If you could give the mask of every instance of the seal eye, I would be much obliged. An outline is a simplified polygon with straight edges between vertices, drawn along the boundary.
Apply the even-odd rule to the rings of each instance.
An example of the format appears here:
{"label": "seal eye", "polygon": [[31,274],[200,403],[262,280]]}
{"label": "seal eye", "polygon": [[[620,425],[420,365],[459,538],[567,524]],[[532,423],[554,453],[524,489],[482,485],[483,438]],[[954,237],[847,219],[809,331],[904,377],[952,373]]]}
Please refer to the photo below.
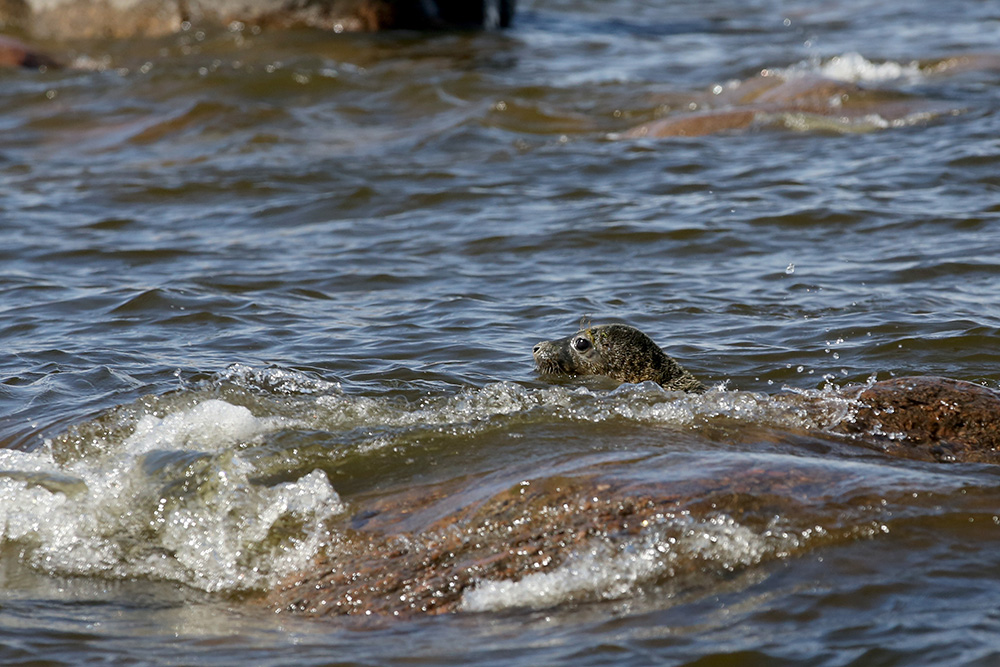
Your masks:
{"label": "seal eye", "polygon": [[583,352],[587,350],[591,347],[591,342],[585,337],[580,336],[573,339],[571,343],[572,347],[579,352]]}

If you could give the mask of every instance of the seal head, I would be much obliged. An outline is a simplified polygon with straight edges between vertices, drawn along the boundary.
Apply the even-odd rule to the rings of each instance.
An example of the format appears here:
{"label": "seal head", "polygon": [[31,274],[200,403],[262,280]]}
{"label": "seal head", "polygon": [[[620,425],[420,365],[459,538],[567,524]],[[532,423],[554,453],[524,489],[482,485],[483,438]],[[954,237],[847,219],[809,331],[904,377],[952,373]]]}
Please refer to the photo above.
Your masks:
{"label": "seal head", "polygon": [[652,380],[668,390],[703,393],[707,388],[676,361],[664,352],[645,334],[634,327],[622,324],[610,324],[586,328],[567,338],[537,343],[532,351],[537,369],[541,374],[578,376],[583,375],[602,375],[621,382],[637,383]]}

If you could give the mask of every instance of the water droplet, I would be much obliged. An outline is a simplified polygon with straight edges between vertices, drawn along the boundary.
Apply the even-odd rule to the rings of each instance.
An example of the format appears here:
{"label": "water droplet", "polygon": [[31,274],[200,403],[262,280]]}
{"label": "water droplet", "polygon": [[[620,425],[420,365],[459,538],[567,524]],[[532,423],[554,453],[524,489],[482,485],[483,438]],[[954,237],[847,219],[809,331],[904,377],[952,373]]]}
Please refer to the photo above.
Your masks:
{"label": "water droplet", "polygon": [[795,266],[794,263],[789,263],[785,270],[785,275],[789,275],[793,274],[795,270]]}

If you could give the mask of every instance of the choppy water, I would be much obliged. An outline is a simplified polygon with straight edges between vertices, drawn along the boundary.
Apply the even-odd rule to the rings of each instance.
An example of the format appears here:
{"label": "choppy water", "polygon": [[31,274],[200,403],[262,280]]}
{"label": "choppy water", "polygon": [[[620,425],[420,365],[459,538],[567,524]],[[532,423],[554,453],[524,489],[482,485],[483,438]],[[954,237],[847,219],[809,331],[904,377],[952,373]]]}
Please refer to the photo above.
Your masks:
{"label": "choppy water", "polygon": [[[624,664],[990,664],[1000,652],[1000,494],[995,467],[902,462],[821,432],[823,418],[767,399],[785,386],[804,391],[895,374],[933,374],[999,385],[1000,70],[985,66],[937,76],[932,64],[950,56],[1000,52],[1000,15],[991,3],[657,3],[524,1],[514,29],[501,34],[371,35],[191,33],[160,41],[47,45],[78,67],[52,73],[0,73],[0,338],[0,657],[5,662],[237,663]],[[376,506],[413,502],[418,519],[385,519],[381,531],[409,531],[414,543],[437,536],[419,516],[447,517],[523,483],[589,478],[595,469],[643,488],[675,488],[682,512],[633,537],[597,539],[569,548],[551,568],[515,581],[482,582],[463,593],[462,613],[371,623],[273,613],[258,597],[350,537],[344,523]],[[791,114],[742,130],[695,138],[616,140],[614,136],[677,107],[678,101],[764,69],[816,73],[939,104],[945,113],[849,123]],[[698,398],[594,382],[549,384],[535,376],[529,351],[537,340],[570,334],[583,316],[638,325],[716,390]]]}

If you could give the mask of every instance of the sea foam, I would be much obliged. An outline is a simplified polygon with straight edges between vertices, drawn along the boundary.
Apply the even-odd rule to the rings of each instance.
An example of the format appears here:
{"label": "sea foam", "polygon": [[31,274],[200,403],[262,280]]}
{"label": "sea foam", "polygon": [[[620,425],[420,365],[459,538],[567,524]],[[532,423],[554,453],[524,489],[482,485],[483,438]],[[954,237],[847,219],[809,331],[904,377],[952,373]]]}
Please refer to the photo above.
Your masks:
{"label": "sea foam", "polygon": [[294,480],[267,486],[254,479],[254,466],[241,456],[240,447],[293,423],[281,417],[255,417],[248,408],[212,398],[161,416],[137,414],[131,436],[96,453],[61,464],[53,454],[53,441],[34,452],[0,451],[0,544],[19,548],[32,566],[51,573],[69,575],[97,574],[118,577],[146,576],[176,581],[210,591],[236,591],[268,587],[278,578],[304,566],[326,541],[325,521],[343,510],[343,505],[322,471],[314,471]]}

